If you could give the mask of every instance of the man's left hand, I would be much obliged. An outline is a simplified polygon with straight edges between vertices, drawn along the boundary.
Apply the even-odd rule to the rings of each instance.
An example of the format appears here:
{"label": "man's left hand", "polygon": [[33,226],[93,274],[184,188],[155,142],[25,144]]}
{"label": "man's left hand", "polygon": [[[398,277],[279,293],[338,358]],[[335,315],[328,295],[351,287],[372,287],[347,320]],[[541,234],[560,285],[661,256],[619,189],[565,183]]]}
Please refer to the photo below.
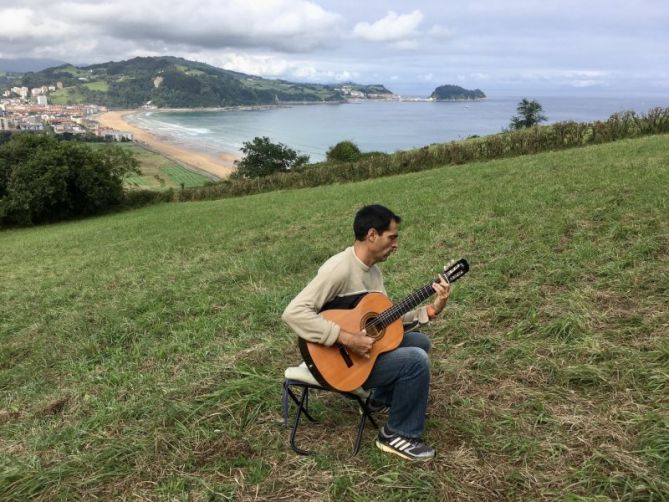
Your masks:
{"label": "man's left hand", "polygon": [[450,285],[446,279],[440,275],[437,281],[432,284],[433,288],[437,294],[437,298],[435,300],[432,305],[434,309],[437,314],[441,312],[445,306],[448,300],[450,293]]}

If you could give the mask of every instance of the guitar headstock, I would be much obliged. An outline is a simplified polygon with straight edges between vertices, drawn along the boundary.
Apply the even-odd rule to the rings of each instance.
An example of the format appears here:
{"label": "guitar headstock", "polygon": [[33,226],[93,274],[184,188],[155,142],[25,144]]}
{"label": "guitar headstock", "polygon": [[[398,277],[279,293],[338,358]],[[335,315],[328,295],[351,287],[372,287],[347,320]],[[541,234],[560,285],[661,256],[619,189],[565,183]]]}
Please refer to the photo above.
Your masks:
{"label": "guitar headstock", "polygon": [[469,270],[469,265],[466,259],[463,258],[459,260],[448,264],[444,267],[444,271],[441,275],[450,283],[454,282],[466,274]]}

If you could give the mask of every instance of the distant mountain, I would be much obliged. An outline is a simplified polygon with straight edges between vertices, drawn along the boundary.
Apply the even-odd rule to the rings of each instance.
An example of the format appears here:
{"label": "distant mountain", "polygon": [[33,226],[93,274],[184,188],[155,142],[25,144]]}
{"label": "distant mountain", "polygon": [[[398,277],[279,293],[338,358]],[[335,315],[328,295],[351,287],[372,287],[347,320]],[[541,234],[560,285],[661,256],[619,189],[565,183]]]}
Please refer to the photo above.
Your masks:
{"label": "distant mountain", "polygon": [[57,60],[51,59],[25,58],[10,59],[0,58],[0,72],[21,73],[41,71],[42,70],[51,67],[65,64],[65,62]]}
{"label": "distant mountain", "polygon": [[468,90],[456,85],[443,85],[436,88],[433,92],[430,97],[439,100],[472,100],[485,98],[486,96],[480,89]]}
{"label": "distant mountain", "polygon": [[393,94],[381,85],[365,86],[352,83],[337,85],[294,83],[283,80],[272,80],[214,67],[210,65],[174,57],[139,57],[130,60],[78,67],[67,64],[24,75],[22,84],[29,87],[62,83],[64,88],[49,95],[51,104],[66,104],[88,102],[118,108],[133,108],[150,103],[156,107],[190,108],[272,104],[291,102],[323,102],[344,100],[351,91],[361,92],[364,96],[388,94]]}

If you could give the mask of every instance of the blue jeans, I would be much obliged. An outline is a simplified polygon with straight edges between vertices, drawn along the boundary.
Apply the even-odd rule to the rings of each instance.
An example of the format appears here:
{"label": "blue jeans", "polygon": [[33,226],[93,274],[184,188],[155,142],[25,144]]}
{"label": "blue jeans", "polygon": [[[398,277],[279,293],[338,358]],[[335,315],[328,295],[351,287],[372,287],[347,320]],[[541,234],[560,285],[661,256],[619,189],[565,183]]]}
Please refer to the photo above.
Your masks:
{"label": "blue jeans", "polygon": [[392,432],[410,438],[419,438],[422,434],[424,429],[428,398],[430,379],[430,368],[428,354],[431,344],[429,339],[425,334],[418,332],[409,332],[404,334],[403,341],[397,349],[380,355],[377,360],[369,377],[363,385],[364,389],[374,389],[373,399],[390,405],[390,416],[385,428]]}

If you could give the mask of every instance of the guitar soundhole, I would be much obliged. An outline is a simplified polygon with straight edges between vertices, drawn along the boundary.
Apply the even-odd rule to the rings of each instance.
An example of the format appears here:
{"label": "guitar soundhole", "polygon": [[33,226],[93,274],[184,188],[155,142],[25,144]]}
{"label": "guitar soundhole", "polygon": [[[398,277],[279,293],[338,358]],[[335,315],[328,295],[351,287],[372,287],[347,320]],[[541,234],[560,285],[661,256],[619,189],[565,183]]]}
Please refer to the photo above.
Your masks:
{"label": "guitar soundhole", "polygon": [[377,313],[370,313],[362,319],[362,325],[366,331],[367,336],[371,337],[377,340],[383,337],[385,329],[377,327],[373,323],[376,317]]}

